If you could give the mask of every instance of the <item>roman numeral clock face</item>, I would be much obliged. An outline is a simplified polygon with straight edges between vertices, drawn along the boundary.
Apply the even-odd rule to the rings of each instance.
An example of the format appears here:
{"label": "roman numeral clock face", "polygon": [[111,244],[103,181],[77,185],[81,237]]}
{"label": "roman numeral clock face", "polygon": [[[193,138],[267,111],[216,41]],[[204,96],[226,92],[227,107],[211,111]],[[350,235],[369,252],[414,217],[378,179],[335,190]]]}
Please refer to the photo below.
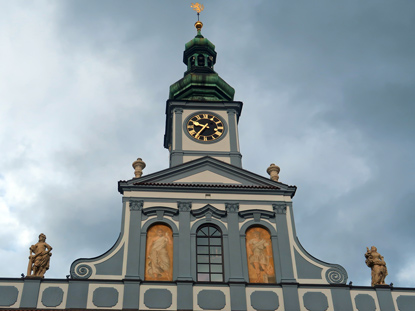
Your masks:
{"label": "roman numeral clock face", "polygon": [[199,141],[206,142],[210,142],[216,140],[222,136],[224,132],[224,122],[220,118],[215,115],[207,113],[200,113],[191,117],[188,121],[186,126],[187,130],[191,137]]}

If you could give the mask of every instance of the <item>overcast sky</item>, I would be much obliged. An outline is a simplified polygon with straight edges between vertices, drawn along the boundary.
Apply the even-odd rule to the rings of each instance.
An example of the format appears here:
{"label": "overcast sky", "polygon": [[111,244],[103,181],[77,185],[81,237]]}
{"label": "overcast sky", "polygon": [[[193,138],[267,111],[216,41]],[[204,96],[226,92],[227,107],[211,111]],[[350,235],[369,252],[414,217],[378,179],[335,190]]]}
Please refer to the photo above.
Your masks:
{"label": "overcast sky", "polygon": [[[415,1],[356,0],[338,1],[327,0],[243,1],[205,0],[201,19],[204,24],[202,34],[215,44],[218,55],[215,70],[236,90],[235,100],[245,102],[239,124],[243,168],[267,177],[266,169],[271,162],[281,166],[280,182],[299,187],[293,200],[297,234],[304,248],[312,255],[326,262],[342,264],[354,285],[370,285],[370,269],[364,264],[366,247],[374,244],[386,259],[389,275],[385,282],[400,286],[415,286],[415,142]],[[182,61],[183,45],[195,36],[196,15],[187,1],[54,1],[0,0],[0,277],[17,277],[26,272],[30,245],[35,243],[40,232],[47,234],[47,242],[54,248],[48,278],[65,278],[72,262],[79,257],[95,257],[107,251],[115,242],[120,232],[122,198],[117,189],[117,181],[133,178],[132,162],[139,156],[147,163],[145,175],[168,167],[168,151],[163,148],[165,105],[170,85],[180,79],[186,69]]]}

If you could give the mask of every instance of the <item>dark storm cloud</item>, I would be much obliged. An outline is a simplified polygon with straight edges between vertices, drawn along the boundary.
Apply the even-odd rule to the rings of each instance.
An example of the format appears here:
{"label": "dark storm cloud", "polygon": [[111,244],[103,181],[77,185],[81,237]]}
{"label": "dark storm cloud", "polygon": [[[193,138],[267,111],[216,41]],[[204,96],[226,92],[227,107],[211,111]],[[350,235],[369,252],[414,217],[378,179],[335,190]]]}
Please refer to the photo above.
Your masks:
{"label": "dark storm cloud", "polygon": [[[355,284],[368,285],[370,272],[364,263],[365,246],[375,245],[386,258],[390,275],[387,280],[403,286],[415,286],[413,280],[401,278],[402,269],[409,269],[415,251],[406,248],[405,256],[399,256],[405,247],[414,243],[413,208],[415,204],[413,171],[415,79],[414,3],[410,1],[254,1],[241,3],[237,1],[209,1],[201,15],[204,26],[202,33],[215,44],[218,55],[215,69],[236,91],[235,99],[245,102],[239,126],[244,168],[263,175],[271,161],[281,166],[280,181],[300,187],[293,201],[298,236],[305,249],[319,259],[344,265]],[[19,275],[26,265],[25,252],[39,230],[45,231],[55,252],[48,277],[64,277],[75,258],[96,256],[106,251],[115,241],[119,233],[121,217],[121,199],[116,188],[116,180],[132,178],[131,162],[140,155],[147,163],[146,174],[168,167],[168,153],[162,146],[164,130],[164,107],[169,85],[181,78],[185,69],[182,59],[183,45],[195,35],[193,24],[197,18],[187,2],[159,1],[100,1],[45,2],[41,8],[9,5],[8,19],[30,31],[16,12],[25,9],[37,38],[29,42],[30,33],[22,39],[45,65],[41,70],[27,60],[28,66],[19,68],[20,81],[37,69],[37,79],[30,80],[43,94],[30,90],[16,96],[21,85],[17,81],[6,95],[15,103],[7,112],[16,129],[11,138],[2,130],[2,149],[9,150],[7,160],[2,160],[0,191],[9,203],[16,190],[3,186],[17,181],[31,200],[7,205],[11,222],[27,230],[27,238],[18,243],[12,242],[18,231],[2,232],[3,258],[22,258],[11,271],[0,270],[2,276]],[[9,44],[17,51],[19,35]],[[33,55],[14,52],[24,59],[31,59]],[[35,215],[34,225],[27,220],[27,215]],[[36,43],[49,46],[44,51]]]}

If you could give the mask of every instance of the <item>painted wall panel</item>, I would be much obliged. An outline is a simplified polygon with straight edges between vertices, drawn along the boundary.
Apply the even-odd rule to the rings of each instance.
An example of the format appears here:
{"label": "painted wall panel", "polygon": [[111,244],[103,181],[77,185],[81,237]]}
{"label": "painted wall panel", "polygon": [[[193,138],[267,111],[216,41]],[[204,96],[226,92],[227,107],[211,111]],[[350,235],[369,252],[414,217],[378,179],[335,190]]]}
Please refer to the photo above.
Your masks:
{"label": "painted wall panel", "polygon": [[46,307],[56,307],[60,305],[63,301],[64,292],[60,287],[54,286],[50,286],[52,287],[48,287],[42,292],[42,296],[41,300],[42,304]]}
{"label": "painted wall panel", "polygon": [[92,300],[93,304],[97,307],[102,307],[111,308],[115,306],[118,303],[119,295],[118,291],[114,288],[108,287],[97,287],[93,292],[93,296]]}
{"label": "painted wall panel", "polygon": [[19,291],[15,286],[0,286],[0,306],[5,307],[9,307],[13,305],[17,302]]}
{"label": "painted wall panel", "polygon": [[173,232],[167,225],[161,224],[155,224],[150,227],[147,232],[146,251],[146,259],[145,280],[158,281],[171,281],[173,278]]}

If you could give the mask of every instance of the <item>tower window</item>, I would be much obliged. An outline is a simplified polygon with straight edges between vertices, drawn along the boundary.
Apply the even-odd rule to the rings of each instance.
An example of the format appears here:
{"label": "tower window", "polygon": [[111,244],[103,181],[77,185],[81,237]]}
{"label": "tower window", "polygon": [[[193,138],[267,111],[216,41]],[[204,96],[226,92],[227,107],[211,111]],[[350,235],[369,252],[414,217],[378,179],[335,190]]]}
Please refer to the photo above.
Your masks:
{"label": "tower window", "polygon": [[191,67],[195,66],[195,56],[192,56],[190,60],[190,63]]}
{"label": "tower window", "polygon": [[196,236],[197,258],[197,281],[214,282],[223,282],[223,277],[224,273],[223,268],[223,250],[222,233],[218,227],[211,225],[206,225],[199,228]]}
{"label": "tower window", "polygon": [[203,54],[199,54],[198,57],[198,61],[197,59],[198,63],[198,66],[205,66],[205,58]]}
{"label": "tower window", "polygon": [[214,57],[210,56],[208,58],[208,67],[212,69],[213,69],[213,58]]}

